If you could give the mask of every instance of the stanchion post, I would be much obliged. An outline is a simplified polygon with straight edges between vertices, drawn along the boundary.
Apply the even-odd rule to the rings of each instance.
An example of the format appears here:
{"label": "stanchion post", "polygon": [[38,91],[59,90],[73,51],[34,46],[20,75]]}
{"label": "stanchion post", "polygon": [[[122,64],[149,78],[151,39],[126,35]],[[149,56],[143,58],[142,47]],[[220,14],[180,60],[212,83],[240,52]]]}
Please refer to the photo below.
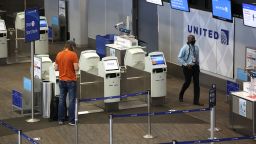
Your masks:
{"label": "stanchion post", "polygon": [[[212,107],[211,110],[210,114],[211,112],[210,120],[211,118],[210,123],[210,139],[215,139],[214,135],[215,123],[215,107]],[[210,143],[213,144],[213,142]]]}
{"label": "stanchion post", "polygon": [[142,137],[146,139],[150,139],[154,138],[151,134],[151,117],[150,102],[150,92],[148,89],[147,93],[148,91],[147,96],[148,110],[148,124],[147,122],[148,130],[147,128],[148,132],[147,134]]}
{"label": "stanchion post", "polygon": [[22,131],[20,130],[18,130],[18,144],[22,144],[21,135]]}
{"label": "stanchion post", "polygon": [[75,136],[76,134],[75,140],[76,144],[78,144],[78,98],[76,98],[75,109],[75,127],[76,131]]}
{"label": "stanchion post", "polygon": [[[221,129],[216,127],[216,108],[215,110],[216,104],[216,84],[212,84],[212,88],[210,88],[214,90],[214,95],[215,95],[213,104],[214,103],[213,105],[214,107],[214,116],[215,120],[214,125],[214,131],[219,132],[217,131],[221,131]],[[211,131],[211,128],[208,130]]]}
{"label": "stanchion post", "polygon": [[109,116],[109,144],[113,144],[113,116],[111,113]]}
{"label": "stanchion post", "polygon": [[31,119],[25,120],[30,123],[38,122],[41,120],[34,118],[34,54],[35,46],[35,42],[33,42],[35,41],[31,42]]}

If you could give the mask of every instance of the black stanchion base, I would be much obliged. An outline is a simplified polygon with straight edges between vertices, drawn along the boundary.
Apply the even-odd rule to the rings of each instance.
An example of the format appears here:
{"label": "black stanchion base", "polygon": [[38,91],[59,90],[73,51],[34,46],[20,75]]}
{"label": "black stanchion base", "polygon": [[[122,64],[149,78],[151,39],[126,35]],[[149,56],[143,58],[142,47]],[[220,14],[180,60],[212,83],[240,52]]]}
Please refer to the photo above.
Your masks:
{"label": "black stanchion base", "polygon": [[105,103],[105,112],[112,112],[120,110],[119,109],[119,103],[117,102],[113,102],[115,103]]}
{"label": "black stanchion base", "polygon": [[165,96],[161,97],[152,97],[151,100],[151,105],[154,106],[163,106],[165,103]]}

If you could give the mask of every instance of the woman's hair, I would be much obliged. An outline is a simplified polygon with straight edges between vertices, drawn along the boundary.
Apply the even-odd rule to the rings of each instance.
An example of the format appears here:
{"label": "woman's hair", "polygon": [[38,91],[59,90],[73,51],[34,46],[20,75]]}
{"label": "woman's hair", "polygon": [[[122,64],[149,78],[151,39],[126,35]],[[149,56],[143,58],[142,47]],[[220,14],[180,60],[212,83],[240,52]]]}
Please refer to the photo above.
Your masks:
{"label": "woman's hair", "polygon": [[70,40],[68,40],[65,44],[64,48],[68,48],[70,51],[74,51],[75,47],[76,47],[76,43],[74,41]]}

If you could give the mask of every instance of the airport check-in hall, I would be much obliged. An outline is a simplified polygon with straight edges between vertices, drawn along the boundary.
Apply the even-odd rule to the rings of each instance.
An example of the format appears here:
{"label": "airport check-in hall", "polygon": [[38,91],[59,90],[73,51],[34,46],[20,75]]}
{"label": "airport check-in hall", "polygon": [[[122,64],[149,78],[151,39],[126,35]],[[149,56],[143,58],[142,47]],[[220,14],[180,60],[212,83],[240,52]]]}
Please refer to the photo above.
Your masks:
{"label": "airport check-in hall", "polygon": [[32,0],[0,0],[0,144],[132,144],[193,144],[197,143],[244,144],[256,144],[256,1],[252,0]]}

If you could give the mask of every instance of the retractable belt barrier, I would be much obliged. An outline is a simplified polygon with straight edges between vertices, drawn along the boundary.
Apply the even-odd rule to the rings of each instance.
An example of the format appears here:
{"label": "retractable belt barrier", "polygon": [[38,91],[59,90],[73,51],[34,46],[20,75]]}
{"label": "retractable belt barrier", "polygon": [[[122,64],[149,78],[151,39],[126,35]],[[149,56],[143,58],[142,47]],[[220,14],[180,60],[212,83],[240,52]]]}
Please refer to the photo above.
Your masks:
{"label": "retractable belt barrier", "polygon": [[[110,99],[123,98],[134,97],[142,95],[146,95],[148,98],[149,99],[150,96],[149,94],[150,92],[148,89],[147,91],[137,92],[138,93],[127,94],[115,96],[99,97],[99,98],[83,99],[76,99],[75,112],[75,127],[76,131],[74,132],[76,132],[75,136],[76,134],[75,140],[75,144],[78,144],[79,143],[78,132],[78,103],[83,102],[90,102],[101,101]],[[148,103],[148,108],[150,106]],[[148,99],[148,102],[150,101]]]}
{"label": "retractable belt barrier", "polygon": [[140,95],[144,95],[148,93],[148,91],[142,91],[144,92],[139,92],[131,94],[128,94],[116,96],[111,96],[103,97],[88,99],[80,99],[79,102],[90,102],[99,101],[111,99],[122,98],[135,97]]}
{"label": "retractable belt barrier", "polygon": [[0,125],[1,125],[6,128],[16,133],[17,134],[21,134],[19,135],[28,141],[33,144],[40,144],[37,142],[32,138],[23,133],[20,132],[22,131],[15,128],[9,124],[1,120],[0,121]]}
{"label": "retractable belt barrier", "polygon": [[242,137],[236,137],[228,138],[212,139],[203,140],[187,141],[181,141],[183,142],[174,141],[166,143],[159,143],[162,144],[195,144],[204,143],[219,142],[232,141],[245,140],[249,140],[253,139],[251,140],[256,140],[256,136],[246,136]]}
{"label": "retractable belt barrier", "polygon": [[174,114],[188,113],[197,112],[210,111],[210,108],[202,108],[200,109],[184,110],[176,110],[165,112],[155,112],[147,113],[131,114],[122,114],[116,115],[118,114],[112,114],[112,118],[117,118],[132,117],[142,117],[150,115],[151,116],[169,115]]}

